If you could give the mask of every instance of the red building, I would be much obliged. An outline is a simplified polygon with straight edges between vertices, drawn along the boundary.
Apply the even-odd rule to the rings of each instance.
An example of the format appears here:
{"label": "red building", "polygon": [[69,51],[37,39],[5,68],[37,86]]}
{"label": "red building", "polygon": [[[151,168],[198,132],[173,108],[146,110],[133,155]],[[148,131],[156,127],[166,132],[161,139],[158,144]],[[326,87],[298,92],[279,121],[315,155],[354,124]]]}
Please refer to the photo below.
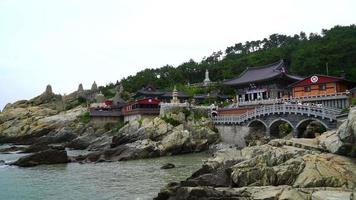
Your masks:
{"label": "red building", "polygon": [[332,95],[345,92],[349,89],[355,84],[343,78],[323,75],[312,75],[291,85],[292,91],[292,96],[295,97],[321,96],[324,95]]}
{"label": "red building", "polygon": [[160,100],[156,99],[149,98],[145,98],[145,99],[136,100],[135,102],[131,103],[130,103],[122,108],[122,113],[124,117],[124,121],[130,121],[143,117],[151,117],[159,115],[160,109]]}

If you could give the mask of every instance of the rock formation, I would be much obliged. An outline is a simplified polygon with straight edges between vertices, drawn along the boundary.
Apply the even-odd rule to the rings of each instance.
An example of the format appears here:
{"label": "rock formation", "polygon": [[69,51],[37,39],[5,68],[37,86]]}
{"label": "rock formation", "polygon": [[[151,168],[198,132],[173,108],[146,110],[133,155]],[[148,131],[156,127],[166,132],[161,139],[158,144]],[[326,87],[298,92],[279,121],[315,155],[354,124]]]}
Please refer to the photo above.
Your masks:
{"label": "rock formation", "polygon": [[[341,155],[355,156],[355,150],[356,142],[355,138],[356,122],[356,108],[352,108],[348,118],[336,131],[329,131],[314,139],[303,139],[295,138],[288,140],[278,139],[272,140],[266,144],[254,146],[246,147],[242,149],[230,148],[221,150],[215,153],[202,167],[186,180],[179,183],[171,183],[161,190],[155,200],[212,199],[310,199],[314,200],[329,199],[343,199],[351,200],[355,198],[356,192],[356,163],[354,158],[346,157]],[[331,154],[337,153],[342,155]]]}
{"label": "rock formation", "polygon": [[22,157],[12,164],[22,167],[32,167],[38,165],[49,164],[53,164],[68,163],[69,161],[67,154],[68,153],[64,150],[49,149],[47,150],[41,151],[37,153]]}
{"label": "rock formation", "polygon": [[332,153],[333,153],[355,157],[356,157],[356,107],[354,107],[350,109],[350,110],[348,118],[342,124],[336,131],[329,131],[323,134],[319,137],[317,138],[319,143],[321,147],[326,149]]}
{"label": "rock formation", "polygon": [[[176,114],[171,114],[169,118],[159,118],[138,120],[132,121],[119,130],[117,134],[113,138],[111,144],[111,148],[89,154],[86,156],[80,156],[74,159],[78,161],[91,162],[116,161],[136,159],[171,155],[203,151],[208,149],[209,145],[216,143],[219,139],[218,133],[212,131],[209,127],[210,120],[203,118],[194,122],[186,121],[184,113],[178,113]],[[173,121],[177,123],[171,124]]]}
{"label": "rock formation", "polygon": [[352,159],[328,153],[323,153],[314,149],[310,150],[303,148],[298,148],[299,144],[281,140],[273,140],[268,144],[260,146],[247,147],[241,150],[235,149],[225,149],[216,153],[214,157],[208,160],[201,169],[196,172],[188,179],[179,183],[172,183],[162,190],[155,199],[158,200],[168,199],[172,200],[177,199],[265,199],[311,199],[317,196],[324,197],[326,200],[327,194],[333,193],[336,197],[348,197],[344,199],[352,199],[356,186],[356,166]]}

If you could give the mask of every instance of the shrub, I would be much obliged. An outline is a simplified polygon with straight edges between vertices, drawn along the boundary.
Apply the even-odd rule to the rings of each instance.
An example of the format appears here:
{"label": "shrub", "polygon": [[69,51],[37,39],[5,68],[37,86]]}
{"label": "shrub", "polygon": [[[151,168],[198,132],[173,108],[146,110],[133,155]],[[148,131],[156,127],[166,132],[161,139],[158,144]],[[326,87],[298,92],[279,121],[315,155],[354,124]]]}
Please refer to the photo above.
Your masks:
{"label": "shrub", "polygon": [[164,116],[160,118],[165,121],[165,122],[170,124],[175,127],[176,126],[180,125],[181,123],[178,121],[172,118],[166,117],[168,116]]}
{"label": "shrub", "polygon": [[292,132],[293,129],[292,128],[288,123],[284,123],[280,124],[278,128],[279,128],[279,136],[282,137],[283,137],[287,135]]}
{"label": "shrub", "polygon": [[356,98],[352,98],[351,103],[351,105],[354,105],[352,106],[356,105]]}
{"label": "shrub", "polygon": [[85,124],[89,123],[90,119],[90,115],[89,112],[85,112],[85,114],[84,112],[80,118],[80,121]]}

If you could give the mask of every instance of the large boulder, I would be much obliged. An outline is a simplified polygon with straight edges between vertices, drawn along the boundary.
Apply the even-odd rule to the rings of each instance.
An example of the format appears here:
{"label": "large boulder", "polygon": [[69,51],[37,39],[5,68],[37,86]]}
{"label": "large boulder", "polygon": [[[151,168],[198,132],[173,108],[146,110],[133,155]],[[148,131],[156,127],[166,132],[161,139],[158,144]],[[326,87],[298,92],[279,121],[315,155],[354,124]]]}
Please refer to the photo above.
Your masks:
{"label": "large boulder", "polygon": [[333,153],[355,157],[356,157],[356,107],[352,107],[350,111],[348,117],[348,119],[343,122],[339,128],[335,131],[330,131],[323,134],[319,137],[316,139],[318,140],[321,147],[326,149],[332,153]]}
{"label": "large boulder", "polygon": [[68,163],[69,161],[68,156],[67,158],[67,153],[65,150],[47,149],[47,150],[36,153],[26,156],[23,157],[14,162],[13,165],[16,165],[22,167],[31,167],[39,165],[48,164],[53,164]]}

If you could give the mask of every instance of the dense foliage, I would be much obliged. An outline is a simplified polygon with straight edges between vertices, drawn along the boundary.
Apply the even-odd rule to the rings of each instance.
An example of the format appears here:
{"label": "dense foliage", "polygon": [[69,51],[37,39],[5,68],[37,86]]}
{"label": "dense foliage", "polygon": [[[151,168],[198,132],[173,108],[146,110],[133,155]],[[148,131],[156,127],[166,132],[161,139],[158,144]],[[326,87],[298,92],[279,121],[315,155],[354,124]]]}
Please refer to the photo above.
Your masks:
{"label": "dense foliage", "polygon": [[[204,73],[205,69],[209,69],[212,81],[221,81],[235,77],[241,73],[246,67],[259,66],[275,62],[283,58],[288,64],[290,73],[304,76],[315,73],[318,74],[327,74],[326,67],[328,65],[328,74],[338,76],[345,74],[347,79],[356,80],[356,25],[349,26],[336,26],[328,30],[322,30],[321,34],[312,33],[308,36],[303,32],[290,36],[279,34],[274,34],[262,40],[244,42],[244,44],[238,43],[232,46],[226,48],[224,52],[221,51],[215,52],[198,63],[192,59],[176,67],[168,65],[157,69],[146,69],[137,73],[136,75],[122,79],[122,83],[125,89],[130,92],[134,92],[149,83],[162,89],[171,88],[178,83],[183,90],[185,84],[202,82],[204,78]],[[195,93],[197,91],[187,91]]]}

